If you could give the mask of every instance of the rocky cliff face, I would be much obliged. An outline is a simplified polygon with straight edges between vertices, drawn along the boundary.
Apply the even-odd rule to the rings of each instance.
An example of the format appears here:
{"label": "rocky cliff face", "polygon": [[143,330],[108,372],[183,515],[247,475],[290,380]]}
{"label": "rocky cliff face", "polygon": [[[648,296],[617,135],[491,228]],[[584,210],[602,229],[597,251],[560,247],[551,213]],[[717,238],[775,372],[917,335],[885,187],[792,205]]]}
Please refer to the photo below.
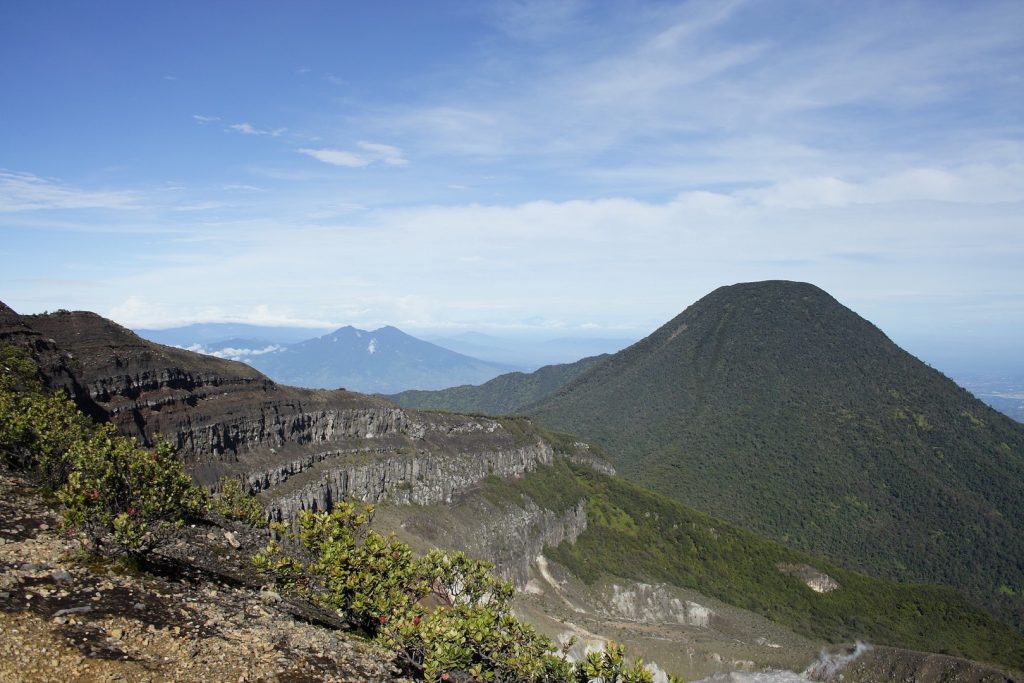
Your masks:
{"label": "rocky cliff face", "polygon": [[468,490],[489,476],[510,477],[520,476],[542,464],[550,464],[554,455],[551,446],[540,441],[533,445],[471,453],[418,452],[414,453],[376,452],[371,455],[363,450],[324,453],[291,462],[270,472],[263,471],[250,476],[248,482],[251,489],[258,490],[271,488],[275,481],[289,481],[286,485],[273,488],[264,496],[272,518],[279,520],[292,518],[299,510],[329,510],[335,501],[351,498],[377,503],[382,502],[425,505],[452,502],[453,497]]}
{"label": "rocky cliff face", "polygon": [[541,508],[529,499],[521,506],[509,506],[504,508],[501,514],[492,519],[483,521],[462,540],[462,549],[471,555],[485,558],[495,563],[498,573],[521,589],[527,585],[530,577],[530,564],[542,553],[545,546],[557,546],[564,542],[574,543],[587,527],[586,500],[580,500],[575,507],[559,512]]}
{"label": "rocky cliff face", "polygon": [[464,491],[449,504],[421,505],[382,505],[377,510],[377,523],[382,529],[396,529],[401,538],[417,548],[439,547],[463,551],[470,555],[493,562],[499,575],[514,582],[518,588],[530,590],[531,566],[542,554],[545,547],[575,542],[587,527],[586,501],[582,499],[569,508],[556,510],[542,508],[527,497],[513,502],[491,500],[482,488]]}

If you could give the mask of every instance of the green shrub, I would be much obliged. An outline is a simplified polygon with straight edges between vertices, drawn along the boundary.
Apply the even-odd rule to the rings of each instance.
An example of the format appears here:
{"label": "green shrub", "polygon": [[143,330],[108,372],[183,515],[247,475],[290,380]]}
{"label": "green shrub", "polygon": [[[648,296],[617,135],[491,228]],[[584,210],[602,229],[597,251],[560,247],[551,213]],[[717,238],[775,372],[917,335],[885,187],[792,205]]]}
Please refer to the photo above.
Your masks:
{"label": "green shrub", "polygon": [[138,555],[151,549],[166,539],[169,533],[183,524],[183,520],[203,509],[206,500],[203,492],[195,487],[169,444],[162,443],[152,450],[143,449],[133,440],[120,436],[113,425],[105,424],[96,428],[90,438],[73,443],[68,454],[71,464],[71,470],[66,483],[56,493],[65,507],[64,516],[69,527],[83,530],[96,548],[109,533],[116,544],[131,555]]}
{"label": "green shrub", "polygon": [[205,506],[205,494],[194,485],[169,444],[162,443],[152,450],[143,449],[133,440],[119,435],[113,424],[93,425],[63,393],[47,394],[34,363],[25,350],[9,344],[0,345],[0,452],[5,465],[25,470],[55,492],[64,506],[63,516],[66,525],[83,531],[96,549],[108,534],[125,551],[133,555],[141,554],[164,540],[170,531],[181,526],[185,518],[200,511]]}
{"label": "green shrub", "polygon": [[[254,557],[257,567],[275,574],[288,586],[300,589],[316,602],[345,614],[352,623],[372,634],[393,615],[410,610],[415,603],[430,592],[429,580],[415,560],[409,547],[392,536],[383,536],[367,528],[373,513],[372,506],[362,507],[352,503],[340,503],[329,513],[300,512],[298,518],[298,534],[283,534],[294,555],[290,554],[278,540],[271,540],[266,549]],[[285,531],[285,525],[273,525],[276,532]]]}
{"label": "green shrub", "polygon": [[39,479],[47,488],[56,489],[64,484],[71,466],[67,455],[71,445],[87,438],[92,429],[92,424],[63,393],[49,394],[44,392],[35,364],[23,349],[8,344],[0,345],[0,460],[6,466],[25,471]]}
{"label": "green shrub", "polygon": [[320,605],[336,610],[393,652],[407,671],[430,681],[458,680],[581,683],[600,675],[608,683],[646,683],[652,679],[639,660],[626,665],[622,648],[613,645],[604,653],[573,665],[552,641],[512,615],[513,586],[492,576],[492,565],[459,553],[434,550],[417,559],[407,544],[367,529],[374,508],[345,502],[335,506],[331,513],[300,512],[297,533],[290,533],[286,524],[271,525],[283,538],[271,540],[266,549],[253,558],[258,568],[274,575],[280,584],[296,590]]}
{"label": "green shrub", "polygon": [[267,526],[267,513],[257,498],[244,490],[240,481],[233,478],[226,478],[221,480],[220,492],[213,497],[210,502],[212,510],[221,514],[228,518],[244,522],[253,527],[262,528]]}

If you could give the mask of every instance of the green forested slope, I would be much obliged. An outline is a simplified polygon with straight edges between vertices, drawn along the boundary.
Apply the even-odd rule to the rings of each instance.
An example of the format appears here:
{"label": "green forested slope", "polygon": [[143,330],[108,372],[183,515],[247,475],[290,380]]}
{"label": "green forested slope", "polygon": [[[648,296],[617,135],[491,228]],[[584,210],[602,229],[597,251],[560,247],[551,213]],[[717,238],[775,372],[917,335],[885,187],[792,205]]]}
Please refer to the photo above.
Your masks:
{"label": "green forested slope", "polygon": [[[975,607],[953,588],[923,585],[903,585],[841,569],[805,553],[788,548],[629,483],[558,459],[553,466],[543,467],[520,480],[491,479],[482,494],[492,500],[517,502],[525,495],[547,509],[566,509],[586,497],[588,528],[573,545],[566,543],[544,552],[590,583],[605,574],[642,581],[664,582],[694,590],[767,617],[805,635],[837,642],[863,638],[875,643],[950,654],[1017,667],[1024,666],[1024,636]],[[778,564],[808,564],[837,580],[841,588],[826,594],[815,593],[799,579],[779,571]]]}
{"label": "green forested slope", "polygon": [[788,282],[762,282],[719,288],[642,341],[600,363],[526,411],[543,424],[597,441],[621,474],[697,508],[850,567],[905,581],[938,582],[961,587],[976,601],[1022,626],[1024,620],[1024,427],[989,408],[945,377],[897,347],[881,331],[812,285]]}
{"label": "green forested slope", "polygon": [[532,373],[513,372],[499,376],[481,385],[465,385],[435,391],[410,390],[386,397],[403,407],[413,409],[437,409],[458,412],[477,412],[498,415],[511,413],[521,406],[539,401],[609,356],[605,355],[588,357],[574,363],[544,366]]}

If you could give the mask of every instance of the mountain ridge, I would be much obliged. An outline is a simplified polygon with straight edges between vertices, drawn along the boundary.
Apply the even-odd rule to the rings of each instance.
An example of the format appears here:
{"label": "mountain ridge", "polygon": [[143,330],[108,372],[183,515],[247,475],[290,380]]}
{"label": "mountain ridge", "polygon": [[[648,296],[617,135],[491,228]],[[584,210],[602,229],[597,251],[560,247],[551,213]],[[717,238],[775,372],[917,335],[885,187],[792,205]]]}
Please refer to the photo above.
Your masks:
{"label": "mountain ridge", "polygon": [[581,359],[573,363],[544,366],[530,373],[516,372],[501,375],[480,385],[463,385],[435,391],[411,390],[386,396],[391,400],[405,408],[448,410],[459,412],[480,412],[488,414],[500,414],[513,413],[522,406],[537,402],[560,388],[585,371],[607,359],[609,354]]}

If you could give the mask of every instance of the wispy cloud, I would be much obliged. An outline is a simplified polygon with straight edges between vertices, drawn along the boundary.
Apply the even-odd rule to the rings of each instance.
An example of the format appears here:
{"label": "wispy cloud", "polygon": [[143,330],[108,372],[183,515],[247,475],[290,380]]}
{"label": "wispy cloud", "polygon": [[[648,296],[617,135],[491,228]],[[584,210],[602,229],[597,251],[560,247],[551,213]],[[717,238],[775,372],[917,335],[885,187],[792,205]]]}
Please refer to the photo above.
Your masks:
{"label": "wispy cloud", "polygon": [[401,150],[397,147],[390,145],[361,141],[355,144],[359,152],[339,149],[327,149],[299,148],[299,152],[325,163],[337,166],[356,168],[364,167],[374,163],[380,163],[393,166],[401,166],[409,163]]}
{"label": "wispy cloud", "polygon": [[1007,203],[1024,202],[1024,163],[1016,163],[1005,165],[974,165],[958,168],[915,167],[858,182],[830,176],[809,177],[783,181],[764,188],[739,191],[737,195],[767,207],[800,208],[828,207],[841,207],[856,204],[880,204],[896,202],[919,202],[924,201],[975,204]]}
{"label": "wispy cloud", "polygon": [[247,122],[228,124],[228,129],[232,131],[247,135],[268,135],[274,137],[278,137],[287,131],[287,128],[265,129],[260,129]]}
{"label": "wispy cloud", "polygon": [[354,168],[367,166],[370,162],[367,158],[345,150],[329,149],[319,149],[301,148],[298,151],[322,162],[333,165]]}
{"label": "wispy cloud", "polygon": [[213,116],[209,116],[194,114],[192,117],[195,121],[201,124],[206,124],[221,121],[220,117]]}
{"label": "wispy cloud", "polygon": [[86,190],[74,187],[27,173],[17,173],[0,170],[0,212],[16,212],[49,209],[128,209],[137,208],[137,193],[124,191],[102,191]]}
{"label": "wispy cloud", "polygon": [[[929,164],[936,150],[950,153],[943,163],[968,163],[962,151],[1008,128],[1017,136],[1020,123],[1013,118],[1022,82],[1009,76],[1022,68],[1019,33],[1011,27],[1024,20],[1024,7],[1018,4],[902,5],[899,12],[847,10],[840,6],[800,15],[798,39],[769,8],[758,2],[691,3],[634,10],[606,9],[616,27],[616,39],[588,40],[588,24],[573,21],[557,24],[571,34],[535,43],[530,57],[511,77],[503,68],[501,48],[461,85],[414,107],[371,112],[366,125],[416,138],[418,148],[432,155],[473,156],[497,162],[528,159],[536,170],[541,163],[569,167],[590,177],[643,166],[685,168],[692,178],[729,169],[730,183],[780,181],[793,172],[874,171],[891,160],[880,157],[879,151],[903,155],[902,164]],[[817,168],[770,167],[773,160],[738,154],[731,160],[717,150],[754,138],[774,146],[814,150]],[[544,22],[542,10],[518,2],[513,9]],[[763,173],[743,178],[749,160]],[[660,187],[672,186],[672,173],[664,173]]]}
{"label": "wispy cloud", "polygon": [[520,0],[516,2],[499,3],[494,10],[494,22],[502,31],[515,38],[526,40],[535,40],[546,39],[563,32],[577,20],[577,16],[585,7],[583,0]]}
{"label": "wispy cloud", "polygon": [[265,192],[266,188],[251,185],[242,183],[231,183],[223,186],[223,189],[227,191],[254,192]]}

